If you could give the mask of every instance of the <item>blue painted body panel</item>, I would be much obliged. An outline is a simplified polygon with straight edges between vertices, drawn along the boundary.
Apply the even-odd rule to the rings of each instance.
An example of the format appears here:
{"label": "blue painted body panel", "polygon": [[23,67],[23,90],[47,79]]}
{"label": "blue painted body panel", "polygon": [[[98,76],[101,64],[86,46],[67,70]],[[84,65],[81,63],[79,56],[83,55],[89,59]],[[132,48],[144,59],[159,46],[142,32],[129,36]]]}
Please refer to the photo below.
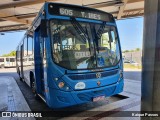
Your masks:
{"label": "blue painted body panel", "polygon": [[122,79],[121,82],[119,82],[115,84],[111,85],[98,88],[85,90],[77,91],[73,91],[69,92],[63,91],[57,89],[49,88],[50,93],[49,91],[50,96],[53,96],[51,97],[50,98],[50,104],[47,104],[51,107],[54,108],[58,108],[67,107],[73,105],[80,104],[88,102],[91,102],[92,101],[94,97],[100,96],[104,96],[105,95],[107,97],[117,94],[123,91],[123,86],[124,84]]}
{"label": "blue painted body panel", "polygon": [[[46,66],[42,69],[44,69],[44,84],[45,90],[48,90],[44,94],[45,99],[48,106],[52,108],[60,108],[78,104],[89,102],[91,102],[93,98],[99,96],[103,95],[107,97],[107,96],[111,96],[119,93],[123,91],[124,81],[122,77],[119,81],[120,76],[119,71],[122,71],[123,71],[122,57],[117,66],[116,66],[108,68],[103,68],[103,71],[100,73],[102,74],[107,71],[110,72],[116,70],[118,71],[117,73],[113,75],[107,76],[97,79],[98,78],[90,79],[85,79],[73,80],[69,77],[67,76],[72,75],[91,75],[91,76],[96,73],[90,70],[68,70],[59,66],[54,63],[52,59],[50,36],[49,36],[45,38],[46,52]],[[40,72],[40,68],[36,65],[39,60],[37,56],[35,60],[35,66],[36,85],[37,93],[42,94],[43,92],[41,88],[40,87],[41,85],[39,73]],[[47,10],[48,8],[48,3],[45,3],[44,7],[43,7],[46,11],[46,19],[50,20],[51,19],[62,19],[69,20],[69,17],[63,16],[57,16],[49,15]],[[35,56],[39,53],[37,45],[39,41],[38,38],[39,34],[35,31],[34,35],[35,43],[35,53],[34,51]],[[79,90],[75,89],[75,85],[79,82],[84,82],[86,86],[84,90]],[[101,21],[95,20],[91,20],[87,19],[77,18],[78,21],[83,21],[95,23],[102,23]],[[63,81],[69,89],[67,90],[58,88],[58,83]],[[107,25],[116,26],[116,23],[106,23]],[[96,85],[99,80],[101,82],[100,86]],[[40,19],[44,19],[44,16],[40,15]],[[36,22],[32,25],[36,25]],[[59,78],[56,81],[55,78]]]}

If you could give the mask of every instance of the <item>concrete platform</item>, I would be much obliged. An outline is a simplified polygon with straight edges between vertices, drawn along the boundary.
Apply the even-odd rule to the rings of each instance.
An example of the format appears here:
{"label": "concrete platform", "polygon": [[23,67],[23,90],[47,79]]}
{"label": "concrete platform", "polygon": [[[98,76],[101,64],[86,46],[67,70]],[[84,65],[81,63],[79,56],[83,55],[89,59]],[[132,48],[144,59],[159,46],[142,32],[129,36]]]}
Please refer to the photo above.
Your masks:
{"label": "concrete platform", "polygon": [[[15,80],[14,78],[6,76],[2,76],[1,78],[0,76],[0,111],[5,111],[3,112],[12,111],[31,111],[31,110],[26,101]],[[12,119],[12,120],[16,119],[16,120],[18,119],[17,118],[0,118],[0,120],[4,120],[2,119],[8,120]],[[34,120],[34,118],[18,118],[19,119],[26,120]]]}

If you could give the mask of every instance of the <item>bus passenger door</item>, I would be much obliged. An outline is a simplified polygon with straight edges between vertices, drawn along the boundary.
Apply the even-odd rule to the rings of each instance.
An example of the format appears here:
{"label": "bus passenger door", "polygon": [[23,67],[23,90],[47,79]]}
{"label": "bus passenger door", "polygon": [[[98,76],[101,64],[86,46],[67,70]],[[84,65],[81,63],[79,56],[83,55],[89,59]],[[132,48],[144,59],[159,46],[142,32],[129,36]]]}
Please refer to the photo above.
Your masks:
{"label": "bus passenger door", "polygon": [[36,77],[35,81],[36,79],[35,83],[36,83],[35,85],[36,89],[36,93],[42,95],[40,96],[45,98],[44,95],[45,97],[44,90],[44,38],[41,37],[40,33],[40,29],[37,29],[34,34],[34,40],[35,38],[34,43],[34,52],[35,68],[35,77]]}
{"label": "bus passenger door", "polygon": [[41,63],[41,67],[40,65],[41,71],[40,69],[41,75],[41,85],[42,93],[44,96],[45,87],[44,89],[45,85],[44,86],[45,82],[45,78],[44,80],[45,76],[44,78],[45,74],[44,76],[45,72],[45,42],[43,37],[42,39],[41,35],[39,40],[40,42],[40,51]]}

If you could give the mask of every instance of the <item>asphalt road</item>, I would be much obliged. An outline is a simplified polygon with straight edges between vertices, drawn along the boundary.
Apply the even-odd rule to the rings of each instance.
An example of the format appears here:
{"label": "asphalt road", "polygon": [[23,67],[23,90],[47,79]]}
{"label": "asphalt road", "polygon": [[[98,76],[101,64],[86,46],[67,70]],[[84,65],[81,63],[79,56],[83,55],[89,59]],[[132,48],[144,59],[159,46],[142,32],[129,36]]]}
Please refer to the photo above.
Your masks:
{"label": "asphalt road", "polygon": [[141,81],[141,71],[124,71],[124,78],[127,79],[139,81]]}

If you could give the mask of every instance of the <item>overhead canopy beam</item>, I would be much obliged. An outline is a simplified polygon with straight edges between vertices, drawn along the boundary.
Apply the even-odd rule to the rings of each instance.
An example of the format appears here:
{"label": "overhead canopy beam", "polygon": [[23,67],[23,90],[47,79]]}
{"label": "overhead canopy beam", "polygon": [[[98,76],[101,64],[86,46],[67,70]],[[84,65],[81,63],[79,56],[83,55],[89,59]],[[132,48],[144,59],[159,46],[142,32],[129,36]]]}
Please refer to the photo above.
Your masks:
{"label": "overhead canopy beam", "polygon": [[[138,8],[138,9],[124,10],[123,14],[124,12],[123,16],[121,16],[122,19],[134,17],[139,17],[144,15],[144,8]],[[109,12],[115,17],[113,18],[117,18],[117,16],[118,12],[116,11],[114,12]]]}
{"label": "overhead canopy beam", "polygon": [[126,12],[131,12],[140,11],[144,11],[144,8],[138,8],[136,9],[124,10],[124,14]]}
{"label": "overhead canopy beam", "polygon": [[12,17],[17,17],[19,19],[29,18],[33,18],[37,16],[36,15],[39,13],[37,12],[33,13],[29,13],[25,14],[19,14],[8,16],[3,17],[3,15],[1,19],[0,17],[0,21],[6,21],[4,20],[3,19],[3,18]]}
{"label": "overhead canopy beam", "polygon": [[123,4],[124,3],[120,1],[122,0],[118,0],[114,1],[110,1],[97,3],[84,5],[85,6],[95,8],[99,8],[111,6],[115,6],[119,4]]}
{"label": "overhead canopy beam", "polygon": [[[10,21],[17,22],[23,24],[31,24],[32,22],[26,19],[18,19],[16,16],[12,16],[13,15],[5,12],[0,12],[0,17],[1,19]],[[10,16],[12,17],[4,17],[6,16]]]}
{"label": "overhead canopy beam", "polygon": [[28,25],[20,24],[18,25],[12,25],[0,27],[0,32],[10,31],[21,30],[26,30],[28,27]]}
{"label": "overhead canopy beam", "polygon": [[140,2],[144,2],[144,0],[128,0],[128,3],[133,3]]}
{"label": "overhead canopy beam", "polygon": [[37,12],[33,13],[23,14],[17,15],[15,16],[19,19],[29,18],[33,18],[37,16],[36,15],[39,13]]}
{"label": "overhead canopy beam", "polygon": [[[144,11],[144,8],[140,8],[136,9],[124,10],[124,13],[132,12],[143,11]],[[118,14],[118,12],[116,11],[114,12],[109,12],[112,14]]]}
{"label": "overhead canopy beam", "polygon": [[0,22],[6,21],[7,20],[0,19]]}
{"label": "overhead canopy beam", "polygon": [[119,14],[118,12],[117,19],[121,19],[121,15],[122,16],[126,5],[128,1],[129,0],[124,0],[123,2],[125,3],[121,6],[120,7]]}
{"label": "overhead canopy beam", "polygon": [[[11,8],[15,7],[19,7],[24,6],[37,4],[46,2],[47,1],[58,1],[56,0],[34,0],[30,1],[26,1],[20,2],[15,2],[11,4],[10,3],[8,4],[4,4],[0,5],[0,10],[3,9]],[[7,20],[20,23],[23,24],[31,24],[32,22],[26,19],[19,19],[18,17],[14,16],[11,14],[9,14],[5,12],[0,12],[0,18],[4,20]],[[30,15],[31,17],[35,17],[35,15]],[[12,16],[10,17],[5,17],[7,16]]]}
{"label": "overhead canopy beam", "polygon": [[25,0],[27,1],[19,2],[15,2],[11,4],[12,3],[4,4],[0,5],[0,10],[3,9],[11,8],[16,7],[20,7],[30,5],[38,4],[43,3],[49,1],[53,1],[51,2],[56,1],[58,0],[29,0],[31,1]]}
{"label": "overhead canopy beam", "polygon": [[[85,6],[95,8],[99,8],[113,6],[118,6],[123,5],[123,2],[120,0],[117,0],[113,1],[101,2],[97,3],[84,5]],[[127,4],[128,2],[128,4],[133,3],[139,2],[143,2],[145,0],[128,0]]]}
{"label": "overhead canopy beam", "polygon": [[140,14],[135,14],[122,16],[122,18],[127,18],[136,17],[140,16],[138,17],[143,16],[144,16],[144,13],[138,13]]}

